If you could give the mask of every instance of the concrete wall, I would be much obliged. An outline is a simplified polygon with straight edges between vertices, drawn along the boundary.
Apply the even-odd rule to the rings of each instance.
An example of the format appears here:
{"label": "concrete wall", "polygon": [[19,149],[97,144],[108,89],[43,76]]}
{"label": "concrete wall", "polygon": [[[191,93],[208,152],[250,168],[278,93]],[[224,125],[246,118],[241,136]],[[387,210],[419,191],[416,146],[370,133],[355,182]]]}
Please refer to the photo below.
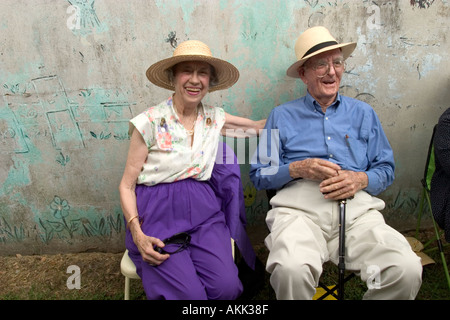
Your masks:
{"label": "concrete wall", "polygon": [[[207,95],[206,102],[222,107],[228,112],[257,119],[265,118],[274,106],[304,94],[306,90],[300,81],[287,78],[284,71],[294,60],[294,43],[299,34],[309,26],[324,25],[341,41],[358,41],[358,46],[350,59],[342,84],[342,93],[369,102],[378,113],[395,152],[397,167],[395,184],[381,195],[387,204],[385,214],[388,222],[401,229],[413,227],[420,187],[420,181],[431,131],[439,116],[449,105],[450,41],[448,37],[449,1],[400,0],[396,1],[312,0],[298,1],[246,0],[153,1],[135,0],[1,0],[0,5],[0,92],[3,98],[0,103],[0,254],[65,252],[89,250],[122,251],[124,230],[117,186],[121,177],[128,147],[127,121],[145,108],[167,98],[170,92],[152,86],[145,77],[145,69],[154,62],[171,55],[176,44],[188,39],[199,39],[209,44],[214,54],[235,64],[241,71],[240,81],[231,89]],[[248,178],[248,164],[242,164],[243,185],[245,189],[249,230],[256,239],[264,228],[264,218],[267,207],[264,191],[256,193]]]}

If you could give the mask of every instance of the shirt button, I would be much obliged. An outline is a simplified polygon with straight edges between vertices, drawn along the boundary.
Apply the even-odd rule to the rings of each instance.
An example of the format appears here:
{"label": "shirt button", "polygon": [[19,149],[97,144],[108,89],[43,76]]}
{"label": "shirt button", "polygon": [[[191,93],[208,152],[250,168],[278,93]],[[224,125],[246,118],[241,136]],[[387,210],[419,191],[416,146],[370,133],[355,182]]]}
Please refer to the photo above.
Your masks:
{"label": "shirt button", "polygon": [[328,140],[331,140],[331,137],[327,137]]}
{"label": "shirt button", "polygon": [[331,157],[329,158],[333,158],[333,154],[328,155]]}
{"label": "shirt button", "polygon": [[325,120],[328,120],[328,117],[325,117]]}

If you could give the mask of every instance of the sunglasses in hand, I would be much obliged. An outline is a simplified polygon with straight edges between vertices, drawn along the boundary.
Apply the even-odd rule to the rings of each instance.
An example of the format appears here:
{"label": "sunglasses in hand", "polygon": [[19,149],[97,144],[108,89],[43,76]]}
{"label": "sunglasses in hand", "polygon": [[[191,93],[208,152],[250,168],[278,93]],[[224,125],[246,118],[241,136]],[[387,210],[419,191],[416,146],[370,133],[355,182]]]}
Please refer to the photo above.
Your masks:
{"label": "sunglasses in hand", "polygon": [[184,250],[188,247],[190,243],[191,237],[188,233],[183,232],[174,235],[164,240],[163,241],[166,247],[162,248],[156,246],[155,245],[154,250],[161,254],[174,254],[180,252]]}

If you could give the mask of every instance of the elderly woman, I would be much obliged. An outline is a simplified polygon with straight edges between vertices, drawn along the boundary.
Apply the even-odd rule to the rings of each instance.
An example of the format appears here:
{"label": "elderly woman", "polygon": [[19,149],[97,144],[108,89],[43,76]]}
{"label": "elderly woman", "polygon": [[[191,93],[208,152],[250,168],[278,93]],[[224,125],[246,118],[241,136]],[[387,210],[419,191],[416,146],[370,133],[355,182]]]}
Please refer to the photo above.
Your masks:
{"label": "elderly woman", "polygon": [[[243,246],[250,247],[242,226],[244,217],[232,218],[233,231],[230,226],[230,218],[226,213],[226,205],[232,202],[239,212],[242,195],[238,190],[232,191],[227,187],[230,183],[241,188],[239,172],[220,167],[215,162],[221,134],[239,128],[241,132],[256,132],[264,127],[265,120],[255,121],[228,114],[221,108],[204,106],[202,100],[208,92],[229,88],[239,79],[239,72],[232,64],[212,56],[210,49],[201,41],[186,41],[179,45],[174,52],[173,57],[157,62],[147,70],[147,77],[154,85],[174,91],[172,96],[158,105],[149,108],[131,120],[130,127],[132,131],[129,152],[125,169],[119,188],[122,208],[127,225],[126,246],[140,276],[148,299],[236,299],[242,292],[242,286],[232,257],[231,238],[234,232]],[[181,242],[174,250],[162,241],[183,232],[181,237],[175,236],[175,242]]]}

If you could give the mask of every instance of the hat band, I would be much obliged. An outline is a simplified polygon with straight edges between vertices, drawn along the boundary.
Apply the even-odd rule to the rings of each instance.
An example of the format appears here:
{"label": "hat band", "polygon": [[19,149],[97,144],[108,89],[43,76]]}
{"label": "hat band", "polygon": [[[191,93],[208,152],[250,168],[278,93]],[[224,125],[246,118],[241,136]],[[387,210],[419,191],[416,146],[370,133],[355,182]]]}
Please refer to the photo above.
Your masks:
{"label": "hat band", "polygon": [[316,45],[309,49],[302,57],[302,59],[307,56],[313,53],[326,47],[333,46],[331,45],[335,45],[339,44],[335,41],[326,41],[328,42],[323,42]]}

